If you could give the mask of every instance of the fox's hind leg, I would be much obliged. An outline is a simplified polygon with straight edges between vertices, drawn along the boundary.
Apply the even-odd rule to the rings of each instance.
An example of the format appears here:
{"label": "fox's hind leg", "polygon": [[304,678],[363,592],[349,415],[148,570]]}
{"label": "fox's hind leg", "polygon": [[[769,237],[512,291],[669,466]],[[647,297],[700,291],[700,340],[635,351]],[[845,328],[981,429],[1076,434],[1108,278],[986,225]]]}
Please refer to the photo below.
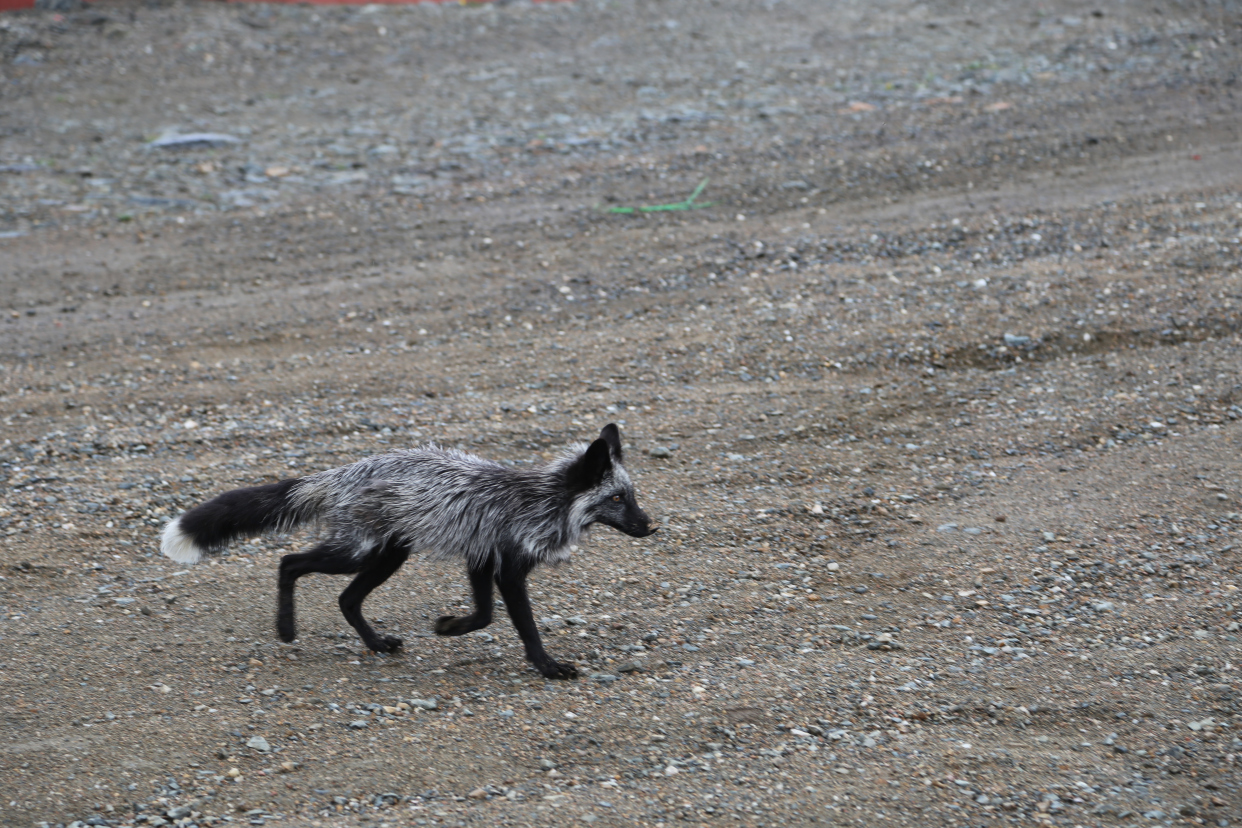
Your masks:
{"label": "fox's hind leg", "polygon": [[490,560],[477,568],[470,570],[469,574],[475,605],[474,613],[465,617],[441,616],[437,621],[434,628],[436,634],[444,636],[459,636],[486,627],[493,621],[493,587],[494,563]]}
{"label": "fox's hind leg", "polygon": [[286,642],[292,642],[296,636],[294,593],[296,581],[304,575],[313,573],[334,574],[349,574],[359,571],[359,561],[352,553],[351,548],[337,543],[330,542],[320,544],[305,552],[283,556],[279,567],[277,628],[280,639]]}
{"label": "fox's hind leg", "polygon": [[361,612],[362,603],[369,594],[396,572],[409,556],[409,549],[406,545],[390,544],[368,554],[362,559],[359,574],[339,597],[339,604],[344,617],[356,630],[369,649],[380,653],[393,652],[402,646],[402,640],[394,636],[379,636],[367,622]]}

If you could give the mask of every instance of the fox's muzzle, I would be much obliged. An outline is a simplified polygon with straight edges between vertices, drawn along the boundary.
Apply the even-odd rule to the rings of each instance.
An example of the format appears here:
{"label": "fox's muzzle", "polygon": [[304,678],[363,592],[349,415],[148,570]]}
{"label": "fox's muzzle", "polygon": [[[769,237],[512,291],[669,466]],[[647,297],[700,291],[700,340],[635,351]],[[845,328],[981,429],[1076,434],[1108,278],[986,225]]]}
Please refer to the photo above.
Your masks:
{"label": "fox's muzzle", "polygon": [[657,532],[659,528],[658,524],[647,519],[644,523],[622,529],[623,532],[629,536],[638,538],[647,537]]}
{"label": "fox's muzzle", "polygon": [[640,538],[647,537],[657,532],[660,524],[651,520],[649,516],[640,509],[632,509],[627,511],[621,519],[610,519],[606,517],[600,518],[600,522],[604,523],[631,537]]}

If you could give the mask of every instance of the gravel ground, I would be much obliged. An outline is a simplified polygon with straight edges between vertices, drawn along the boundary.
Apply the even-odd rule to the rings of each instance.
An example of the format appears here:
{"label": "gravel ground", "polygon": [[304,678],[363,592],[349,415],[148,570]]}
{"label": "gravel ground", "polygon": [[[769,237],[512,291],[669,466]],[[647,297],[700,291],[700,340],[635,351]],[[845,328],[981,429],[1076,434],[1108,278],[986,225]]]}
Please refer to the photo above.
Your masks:
{"label": "gravel ground", "polygon": [[[8,492],[0,507],[0,823],[7,825],[944,825],[1228,825],[1242,822],[1239,549],[1242,514],[1242,145],[1237,97],[1242,14],[1236,3],[1143,2],[962,4],[802,0],[332,8],[116,1],[64,13],[10,13],[0,19],[1,464]],[[552,655],[577,661],[582,680],[548,683],[527,667],[508,623],[452,641],[430,635],[433,618],[466,608],[464,573],[418,560],[370,597],[368,615],[408,644],[396,657],[369,655],[335,609],[341,578],[307,578],[300,589],[301,640],[282,646],[273,632],[275,562],[309,538],[270,537],[189,569],[157,556],[158,529],[171,515],[227,488],[279,479],[430,439],[517,464],[543,459],[611,421],[621,423],[641,501],[665,528],[646,541],[599,529],[569,567],[536,573],[531,594]],[[706,179],[692,210],[616,213],[609,209],[681,203]]]}

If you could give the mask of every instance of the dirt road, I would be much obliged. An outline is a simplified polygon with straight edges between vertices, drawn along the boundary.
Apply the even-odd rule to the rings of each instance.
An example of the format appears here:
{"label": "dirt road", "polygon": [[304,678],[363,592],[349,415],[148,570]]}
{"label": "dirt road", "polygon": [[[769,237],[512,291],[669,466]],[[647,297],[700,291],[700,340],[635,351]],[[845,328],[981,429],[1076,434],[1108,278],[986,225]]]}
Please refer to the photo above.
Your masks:
{"label": "dirt road", "polygon": [[[8,491],[0,506],[0,823],[7,825],[699,825],[1231,825],[1239,822],[1242,410],[1242,138],[1238,102],[1242,13],[1236,3],[1160,3],[661,2],[330,8],[114,1],[67,13],[12,13],[0,18],[0,461]],[[531,590],[550,653],[577,661],[584,679],[551,684],[528,669],[508,622],[458,640],[432,637],[431,622],[469,599],[463,572],[414,561],[368,600],[367,613],[407,645],[392,658],[366,653],[335,607],[343,578],[309,577],[299,589],[302,639],[282,646],[273,633],[275,563],[308,536],[268,538],[188,569],[157,555],[158,529],[174,514],[226,488],[280,479],[427,440],[522,464],[546,457],[619,422],[643,503],[665,528],[643,542],[598,529],[568,567],[537,574]]]}

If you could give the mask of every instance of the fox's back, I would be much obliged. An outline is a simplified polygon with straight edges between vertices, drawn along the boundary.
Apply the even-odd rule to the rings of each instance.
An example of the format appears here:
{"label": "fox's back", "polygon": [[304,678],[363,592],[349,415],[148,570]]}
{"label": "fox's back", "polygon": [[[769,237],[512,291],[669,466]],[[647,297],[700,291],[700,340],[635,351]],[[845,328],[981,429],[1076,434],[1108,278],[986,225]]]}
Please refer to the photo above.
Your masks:
{"label": "fox's back", "polygon": [[303,478],[294,494],[313,508],[331,533],[374,543],[396,539],[416,548],[442,556],[475,559],[492,554],[499,545],[528,547],[537,535],[541,547],[564,525],[565,494],[558,485],[559,477],[551,467],[515,469],[457,450],[426,446],[376,456]]}

